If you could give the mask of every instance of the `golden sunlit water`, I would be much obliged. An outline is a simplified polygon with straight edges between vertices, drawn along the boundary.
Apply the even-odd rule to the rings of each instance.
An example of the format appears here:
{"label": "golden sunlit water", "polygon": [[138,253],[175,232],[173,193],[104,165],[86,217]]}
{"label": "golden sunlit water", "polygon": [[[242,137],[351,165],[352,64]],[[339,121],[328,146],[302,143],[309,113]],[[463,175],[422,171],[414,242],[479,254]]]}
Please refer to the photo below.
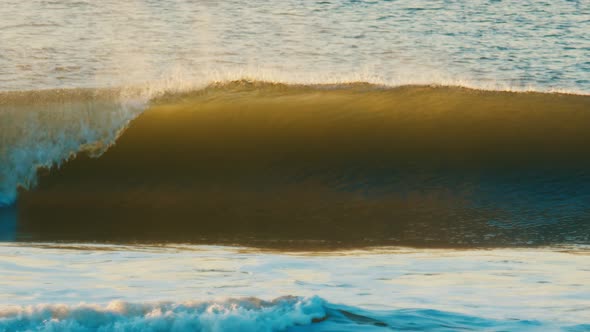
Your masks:
{"label": "golden sunlit water", "polygon": [[2,0],[0,12],[0,332],[41,331],[208,331],[523,331],[590,331],[590,250],[590,4],[584,0],[543,1],[353,0],[322,1],[153,0]]}

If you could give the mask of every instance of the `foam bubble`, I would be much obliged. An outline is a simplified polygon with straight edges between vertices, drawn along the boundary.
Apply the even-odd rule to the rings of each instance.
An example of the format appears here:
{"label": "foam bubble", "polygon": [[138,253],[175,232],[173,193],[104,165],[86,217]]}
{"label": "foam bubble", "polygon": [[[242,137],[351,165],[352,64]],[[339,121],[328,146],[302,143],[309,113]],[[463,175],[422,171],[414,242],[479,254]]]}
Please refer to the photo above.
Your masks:
{"label": "foam bubble", "polygon": [[306,298],[290,297],[281,297],[269,302],[253,298],[247,299],[230,299],[216,302],[158,303],[132,303],[117,301],[104,306],[93,304],[84,304],[72,306],[57,304],[41,304],[24,307],[16,307],[0,310],[0,331],[180,331],[280,331],[298,325],[306,325],[325,317],[324,301],[317,297]]}

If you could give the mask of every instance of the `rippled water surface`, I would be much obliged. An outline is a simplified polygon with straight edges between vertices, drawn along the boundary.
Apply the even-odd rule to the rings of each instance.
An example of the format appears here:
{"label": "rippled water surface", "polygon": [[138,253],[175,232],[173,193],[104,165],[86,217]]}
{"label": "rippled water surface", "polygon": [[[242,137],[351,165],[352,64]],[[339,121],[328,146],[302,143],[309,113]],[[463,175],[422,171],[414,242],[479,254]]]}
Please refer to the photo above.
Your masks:
{"label": "rippled water surface", "polygon": [[590,4],[586,1],[447,1],[365,1],[349,0],[327,1],[244,1],[172,0],[158,1],[138,0],[126,1],[4,0],[0,9],[0,90],[110,86],[177,77],[192,81],[249,75],[259,79],[304,81],[369,80],[394,84],[417,83],[455,83],[483,87],[550,89],[590,92]]}

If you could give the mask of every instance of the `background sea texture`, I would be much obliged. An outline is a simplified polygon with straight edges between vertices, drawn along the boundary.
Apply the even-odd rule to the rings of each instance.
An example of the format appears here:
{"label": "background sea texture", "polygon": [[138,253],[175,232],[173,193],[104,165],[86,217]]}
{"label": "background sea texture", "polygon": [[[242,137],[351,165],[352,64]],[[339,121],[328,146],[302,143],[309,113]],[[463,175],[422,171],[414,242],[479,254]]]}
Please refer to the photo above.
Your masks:
{"label": "background sea texture", "polygon": [[118,86],[181,77],[189,83],[241,78],[245,75],[254,79],[267,81],[331,83],[339,81],[368,81],[393,85],[438,83],[482,87],[589,92],[590,86],[590,43],[588,36],[590,9],[586,1],[408,1],[363,1],[353,0],[331,1],[204,1],[184,0],[146,1],[55,1],[35,0],[27,1],[5,0],[0,11],[0,85],[3,90],[33,90],[47,88],[69,88]]}
{"label": "background sea texture", "polygon": [[590,240],[590,5],[589,1],[323,1],[133,0],[129,1],[3,0],[0,6],[0,242],[0,313],[0,331],[332,331],[389,330],[588,331],[590,298],[588,256]]}

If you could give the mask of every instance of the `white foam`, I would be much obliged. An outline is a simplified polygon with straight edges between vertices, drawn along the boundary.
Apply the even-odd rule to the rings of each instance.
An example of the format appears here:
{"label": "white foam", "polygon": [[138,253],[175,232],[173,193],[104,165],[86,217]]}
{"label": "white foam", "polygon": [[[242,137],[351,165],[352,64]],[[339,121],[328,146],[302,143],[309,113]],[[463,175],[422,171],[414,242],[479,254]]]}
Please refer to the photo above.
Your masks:
{"label": "white foam", "polygon": [[85,150],[94,155],[99,155],[114,142],[124,127],[146,106],[142,99],[120,98],[114,100],[86,99],[42,102],[23,105],[8,105],[0,108],[0,138],[2,142],[0,149],[0,207],[11,204],[16,200],[18,186],[30,188],[36,185],[38,167],[58,167],[75,153]]}
{"label": "white foam", "polygon": [[91,331],[196,331],[281,331],[293,326],[311,324],[314,319],[325,318],[324,301],[317,297],[305,298],[286,297],[267,302],[256,299],[225,300],[213,302],[159,303],[133,303],[114,301],[105,306],[84,304],[76,305],[52,304],[41,304],[23,307],[13,307],[0,310],[0,331],[70,331],[74,332]]}
{"label": "white foam", "polygon": [[[277,330],[300,331],[361,331],[384,328],[442,331],[463,329],[519,331],[526,330],[543,331],[574,327],[573,331],[585,331],[588,327],[587,307],[590,291],[586,280],[589,267],[588,247],[476,250],[447,250],[396,248],[332,252],[282,253],[242,248],[179,245],[161,246],[135,246],[40,244],[0,244],[0,331],[186,331],[273,331]],[[266,302],[258,299],[272,299],[287,293],[303,297],[285,297]]]}
{"label": "white foam", "polygon": [[161,74],[160,78],[147,81],[129,81],[126,86],[133,92],[140,91],[145,98],[150,99],[160,96],[165,93],[174,93],[198,90],[213,84],[240,81],[262,82],[292,85],[339,85],[359,83],[366,83],[388,88],[392,88],[413,85],[462,87],[472,89],[488,91],[557,93],[579,95],[590,95],[587,91],[577,88],[561,88],[541,85],[530,82],[526,83],[503,80],[482,80],[452,74],[432,69],[428,71],[417,71],[414,67],[398,68],[395,74],[390,76],[381,75],[379,69],[372,66],[368,66],[355,70],[344,72],[326,70],[302,71],[287,71],[252,65],[246,66],[219,66],[204,68],[184,68],[177,66]]}

